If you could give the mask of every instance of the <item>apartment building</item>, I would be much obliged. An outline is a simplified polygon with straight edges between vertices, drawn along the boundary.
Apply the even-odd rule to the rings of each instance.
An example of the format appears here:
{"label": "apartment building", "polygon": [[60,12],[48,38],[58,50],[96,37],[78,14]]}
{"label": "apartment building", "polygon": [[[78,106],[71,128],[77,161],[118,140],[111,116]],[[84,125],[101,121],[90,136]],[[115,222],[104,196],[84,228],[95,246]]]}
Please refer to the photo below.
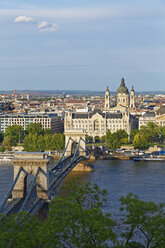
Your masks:
{"label": "apartment building", "polygon": [[9,126],[16,125],[14,124],[22,126],[25,131],[27,127],[27,126],[32,123],[40,123],[44,129],[51,129],[52,131],[52,133],[63,133],[64,129],[64,125],[62,121],[61,122],[61,117],[60,117],[56,114],[36,114],[38,115],[32,114],[22,114],[18,113],[20,114],[0,114],[0,131],[5,133],[6,128]]}

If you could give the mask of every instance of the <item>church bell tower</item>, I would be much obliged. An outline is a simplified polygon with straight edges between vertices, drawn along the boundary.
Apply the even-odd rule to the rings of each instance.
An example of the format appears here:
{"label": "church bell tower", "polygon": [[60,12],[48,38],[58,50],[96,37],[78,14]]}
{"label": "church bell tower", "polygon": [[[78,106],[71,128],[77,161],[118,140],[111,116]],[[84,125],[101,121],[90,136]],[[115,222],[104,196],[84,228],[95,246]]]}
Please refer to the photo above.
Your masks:
{"label": "church bell tower", "polygon": [[109,111],[110,109],[110,94],[108,86],[107,87],[105,94],[105,102],[104,109],[105,111]]}
{"label": "church bell tower", "polygon": [[131,109],[135,108],[135,92],[133,86],[132,87],[130,94],[130,107]]}

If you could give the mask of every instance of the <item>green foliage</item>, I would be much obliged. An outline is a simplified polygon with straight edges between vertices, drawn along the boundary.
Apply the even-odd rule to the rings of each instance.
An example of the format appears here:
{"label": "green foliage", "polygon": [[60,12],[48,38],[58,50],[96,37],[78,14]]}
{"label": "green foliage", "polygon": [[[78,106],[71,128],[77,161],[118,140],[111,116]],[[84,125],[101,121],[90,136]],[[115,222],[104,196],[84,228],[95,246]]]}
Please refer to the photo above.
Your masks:
{"label": "green foliage", "polygon": [[103,136],[99,139],[103,142],[107,141],[106,140],[106,135]]}
{"label": "green foliage", "polygon": [[89,183],[81,184],[78,182],[71,182],[63,191],[63,195],[57,197],[50,203],[49,208],[48,219],[43,222],[39,223],[36,217],[27,214],[23,212],[9,217],[7,216],[0,216],[0,248],[8,248],[63,248],[67,247],[76,248],[165,248],[165,205],[152,202],[147,202],[137,199],[139,198],[131,193],[120,199],[121,205],[121,219],[117,219],[115,224],[113,220],[115,218],[111,214],[102,212],[102,209],[106,201],[107,190],[100,190],[97,185],[92,185]]}
{"label": "green foliage", "polygon": [[11,137],[10,138],[14,141],[12,142],[18,143],[18,141],[22,141],[24,136],[24,131],[22,126],[18,125],[11,125],[13,126],[8,126],[6,129],[5,136]]}
{"label": "green foliage", "polygon": [[37,134],[34,134],[34,135],[32,133],[28,134],[26,137],[25,135],[24,142],[23,146],[25,151],[30,152],[35,152],[39,151],[38,146],[38,138]]}
{"label": "green foliage", "polygon": [[0,152],[4,152],[5,150],[5,146],[0,146]]}
{"label": "green foliage", "polygon": [[44,130],[44,135],[51,134],[52,134],[52,130],[47,128],[45,129]]}
{"label": "green foliage", "polygon": [[141,134],[136,134],[133,141],[133,145],[135,149],[137,149],[144,150],[148,148],[149,144],[146,138],[146,137]]}
{"label": "green foliage", "polygon": [[35,135],[35,134],[39,135],[43,135],[44,134],[44,130],[42,129],[42,125],[39,123],[32,123],[28,125],[26,129],[27,133],[30,134]]}
{"label": "green foliage", "polygon": [[132,246],[135,247],[142,247],[147,248],[152,247],[161,248],[165,247],[165,219],[164,204],[156,204],[152,202],[147,202],[140,200],[132,194],[129,194],[125,197],[121,197],[120,201],[122,206],[121,211],[125,214],[122,220],[126,227],[125,231],[121,234],[124,239],[125,247],[132,247],[131,245],[133,240],[136,241],[138,240],[138,246]]}
{"label": "green foliage", "polygon": [[108,148],[108,149],[112,149],[115,150],[119,148],[120,148],[121,144],[129,142],[128,141],[128,135],[126,131],[119,129],[121,130],[119,130],[116,132],[111,134],[110,130],[107,131],[106,137],[105,141],[106,139],[106,144]]}
{"label": "green foliage", "polygon": [[111,135],[111,133],[109,129],[108,130],[106,134],[105,141],[107,146],[109,146],[109,142]]}
{"label": "green foliage", "polygon": [[131,132],[130,138],[133,143],[133,140],[135,136],[135,135],[139,133],[139,130],[137,129],[133,129]]}
{"label": "green foliage", "polygon": [[86,136],[86,142],[91,143],[93,142],[93,138],[90,136]]}
{"label": "green foliage", "polygon": [[44,223],[43,228],[42,242],[47,248],[52,247],[65,247],[98,248],[108,247],[107,241],[115,241],[115,235],[112,229],[114,224],[109,215],[102,212],[100,207],[105,200],[105,190],[100,190],[96,185],[92,186],[89,184],[81,185],[75,184],[71,184],[66,193],[63,197],[57,197],[51,204],[49,210],[49,214],[48,221]]}
{"label": "green foliage", "polygon": [[114,242],[116,237],[113,231],[114,222],[111,219],[110,214],[104,214],[100,208],[105,201],[106,192],[105,190],[101,190],[95,185],[90,185],[89,183],[82,185],[72,183],[67,189],[65,196],[57,197],[50,205],[48,219],[41,223],[39,223],[35,217],[27,215],[23,213],[9,217],[5,216],[0,219],[0,247],[4,248],[8,247],[13,248],[53,248],[57,247],[64,248],[62,247],[97,248],[108,248],[108,241]]}
{"label": "green foliage", "polygon": [[24,150],[30,152],[37,152],[47,150],[56,150],[60,151],[64,149],[65,143],[65,138],[64,134],[59,133],[52,135],[52,131],[49,129],[42,129],[42,125],[39,123],[32,123],[27,127],[27,131],[28,135],[27,134],[24,140]]}
{"label": "green foliage", "polygon": [[57,134],[52,135],[50,134],[40,135],[29,133],[26,137],[25,135],[24,144],[24,150],[28,152],[37,152],[47,150],[55,150],[60,151],[64,149],[65,143],[65,138],[64,134],[59,133]]}
{"label": "green foliage", "polygon": [[117,131],[116,132],[116,133],[118,137],[120,140],[124,138],[127,138],[128,140],[128,135],[126,131],[121,129]]}
{"label": "green foliage", "polygon": [[160,139],[160,143],[165,143],[165,126],[163,127],[161,127]]}
{"label": "green foliage", "polygon": [[12,146],[16,146],[17,143],[15,139],[9,136],[6,136],[3,141],[3,146],[9,151],[11,151],[12,150]]}
{"label": "green foliage", "polygon": [[64,134],[60,133],[57,133],[53,135],[52,138],[52,150],[55,150],[60,151],[64,149],[65,145],[65,138]]}
{"label": "green foliage", "polygon": [[52,135],[50,134],[45,134],[44,136],[45,150],[49,151],[54,149],[51,148],[53,148],[52,139]]}
{"label": "green foliage", "polygon": [[39,223],[35,217],[30,215],[28,215],[25,213],[18,213],[20,214],[9,216],[11,217],[4,216],[0,216],[0,247],[3,248],[8,248],[6,247],[13,248],[34,248],[38,247],[39,235],[38,231],[39,227]]}
{"label": "green foliage", "polygon": [[157,125],[156,124],[152,122],[148,122],[147,125],[148,126],[142,126],[140,130],[140,134],[150,143],[162,142],[161,141],[161,139],[164,137],[161,137],[162,131],[161,129],[163,129]]}

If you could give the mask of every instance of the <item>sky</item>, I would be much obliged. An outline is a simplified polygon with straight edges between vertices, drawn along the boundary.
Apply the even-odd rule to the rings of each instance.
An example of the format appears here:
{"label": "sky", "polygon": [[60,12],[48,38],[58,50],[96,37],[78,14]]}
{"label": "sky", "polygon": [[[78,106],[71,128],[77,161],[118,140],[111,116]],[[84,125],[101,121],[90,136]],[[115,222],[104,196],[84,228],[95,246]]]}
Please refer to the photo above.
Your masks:
{"label": "sky", "polygon": [[125,82],[129,90],[133,84],[136,91],[165,90],[165,0],[80,0],[9,0],[0,0],[0,80],[1,90],[21,89],[42,90],[105,90],[108,84],[110,91],[116,91],[120,84],[121,77],[125,77]]}

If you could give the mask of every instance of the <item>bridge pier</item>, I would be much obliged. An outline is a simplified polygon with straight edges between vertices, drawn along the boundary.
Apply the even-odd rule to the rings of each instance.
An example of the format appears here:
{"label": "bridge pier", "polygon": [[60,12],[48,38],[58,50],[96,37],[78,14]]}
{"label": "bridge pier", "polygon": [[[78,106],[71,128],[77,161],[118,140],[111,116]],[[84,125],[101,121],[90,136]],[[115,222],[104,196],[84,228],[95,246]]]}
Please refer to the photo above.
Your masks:
{"label": "bridge pier", "polygon": [[[73,151],[73,148],[74,142],[78,144],[79,144],[79,155],[82,156],[86,156],[86,139],[85,135],[86,136],[85,132],[84,132],[81,130],[65,130],[65,148],[67,145],[66,156],[68,156],[72,155]],[[69,144],[68,142],[69,140]]]}
{"label": "bridge pier", "polygon": [[72,171],[83,172],[89,172],[94,171],[93,167],[89,166],[88,165],[88,161],[86,160],[79,162],[73,169]]}
{"label": "bridge pier", "polygon": [[14,171],[14,181],[21,167],[23,169],[14,187],[12,194],[12,198],[15,199],[19,198],[23,198],[26,196],[27,192],[27,176],[31,174],[35,177],[39,167],[40,169],[38,175],[36,179],[36,189],[37,197],[40,198],[44,199],[48,199],[48,194],[47,196],[48,188],[48,171],[47,166],[49,162],[49,159],[45,158],[43,154],[31,154],[27,153],[23,154],[18,154],[16,155],[14,161],[13,159]]}

